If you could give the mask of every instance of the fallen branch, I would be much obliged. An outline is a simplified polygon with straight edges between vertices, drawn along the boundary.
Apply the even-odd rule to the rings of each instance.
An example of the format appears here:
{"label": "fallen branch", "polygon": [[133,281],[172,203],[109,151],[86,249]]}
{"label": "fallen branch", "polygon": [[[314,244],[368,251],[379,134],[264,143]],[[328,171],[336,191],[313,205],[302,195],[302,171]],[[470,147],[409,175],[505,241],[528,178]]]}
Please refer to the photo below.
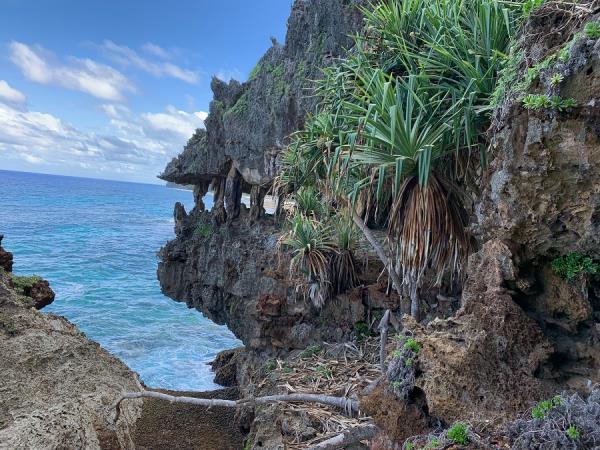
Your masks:
{"label": "fallen branch", "polygon": [[121,412],[121,403],[125,400],[143,398],[152,398],[167,401],[173,403],[178,403],[189,404],[208,407],[221,407],[236,408],[242,406],[252,406],[270,403],[281,402],[299,402],[316,403],[341,409],[348,415],[359,412],[358,401],[345,397],[339,397],[317,394],[306,394],[302,393],[275,395],[237,400],[209,399],[182,396],[180,397],[153,391],[142,391],[125,393],[118,401],[115,406],[117,413],[115,419],[115,424],[118,420]]}
{"label": "fallen branch", "polygon": [[360,426],[351,428],[327,440],[312,446],[307,450],[330,450],[339,449],[359,442],[365,439],[372,439],[379,431],[375,425],[369,424],[368,425]]}

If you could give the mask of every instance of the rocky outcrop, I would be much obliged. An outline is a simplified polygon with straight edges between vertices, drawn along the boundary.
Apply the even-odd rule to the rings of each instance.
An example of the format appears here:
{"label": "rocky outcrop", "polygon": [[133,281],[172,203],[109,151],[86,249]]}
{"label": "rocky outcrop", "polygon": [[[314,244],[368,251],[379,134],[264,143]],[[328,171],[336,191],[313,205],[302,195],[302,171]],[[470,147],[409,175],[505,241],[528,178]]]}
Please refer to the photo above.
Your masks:
{"label": "rocky outcrop", "polygon": [[[482,248],[470,258],[460,311],[447,320],[435,320],[424,326],[406,318],[406,331],[422,345],[414,390],[414,399],[425,400],[422,411],[446,424],[467,418],[501,424],[539,401],[569,388],[588,395],[591,387],[600,381],[600,305],[597,279],[583,275],[567,280],[560,278],[551,267],[551,261],[558,256],[578,252],[595,259],[600,258],[600,141],[598,134],[600,103],[597,74],[600,69],[600,40],[587,38],[584,33],[575,36],[567,57],[539,70],[539,77],[528,88],[531,93],[575,98],[578,106],[564,110],[547,108],[526,110],[521,103],[509,98],[496,118],[492,132],[493,156],[481,179],[481,194],[476,196],[474,229]],[[584,19],[547,10],[545,14],[557,15],[554,22],[547,17],[532,30],[532,23],[538,20],[534,15],[523,33],[530,40],[521,43],[524,53],[523,60],[531,66],[540,63],[563,46]],[[557,73],[562,76],[561,84],[550,83],[551,76]],[[399,431],[381,423],[391,437]],[[397,424],[410,420],[400,414]],[[544,38],[532,39],[533,31]]]}
{"label": "rocky outcrop", "polygon": [[254,194],[251,208],[256,209],[255,216],[260,215],[264,193],[278,171],[278,157],[288,136],[302,127],[307,114],[315,109],[317,99],[306,91],[307,80],[319,78],[322,70],[354,43],[350,36],[360,28],[361,14],[358,6],[366,4],[367,0],[333,0],[325,2],[314,0],[295,0],[288,23],[288,31],[284,45],[275,42],[257,64],[248,81],[242,84],[234,80],[227,83],[214,77],[211,85],[214,96],[206,123],[206,130],[198,130],[188,143],[182,154],[171,162],[160,177],[166,181],[197,186],[197,199],[205,195],[211,183],[215,192],[215,204],[223,222],[225,218],[225,203],[230,221],[239,215],[239,205],[242,191]]}
{"label": "rocky outcrop", "polygon": [[141,412],[141,401],[127,403],[116,425],[114,405],[123,392],[140,390],[141,385],[137,375],[129,370],[124,364],[95,343],[89,340],[65,319],[51,314],[46,315],[26,307],[8,285],[8,276],[0,274],[0,409],[0,450],[74,448],[97,449],[133,449],[132,428]]}
{"label": "rocky outcrop", "polygon": [[225,324],[250,348],[283,350],[306,347],[312,342],[323,340],[340,340],[351,335],[357,322],[366,321],[371,309],[381,309],[389,299],[385,294],[385,285],[379,291],[374,287],[370,290],[359,288],[340,296],[318,311],[311,301],[297,294],[294,282],[290,281],[285,256],[278,251],[279,226],[273,219],[267,217],[256,223],[249,224],[247,209],[242,209],[240,219],[227,226],[215,227],[211,213],[195,210],[188,216],[181,205],[176,210],[175,226],[178,238],[170,242],[161,250],[158,276],[164,293],[197,309],[216,323]]}
{"label": "rocky outcrop", "polygon": [[0,235],[0,268],[7,272],[12,272],[13,264],[13,255],[12,253],[7,251],[3,248],[2,248],[1,244],[4,237],[3,235]]}
{"label": "rocky outcrop", "polygon": [[449,320],[435,320],[424,327],[407,319],[406,329],[423,346],[418,358],[420,375],[416,377],[415,387],[425,394],[429,414],[450,423],[468,417],[477,417],[494,422],[506,419],[530,406],[531,402],[548,396],[559,387],[551,380],[540,378],[540,371],[553,352],[553,345],[536,322],[512,299],[507,286],[516,279],[517,273],[512,261],[512,254],[506,245],[495,239],[486,243],[481,251],[469,258],[469,276],[463,291],[463,307]]}

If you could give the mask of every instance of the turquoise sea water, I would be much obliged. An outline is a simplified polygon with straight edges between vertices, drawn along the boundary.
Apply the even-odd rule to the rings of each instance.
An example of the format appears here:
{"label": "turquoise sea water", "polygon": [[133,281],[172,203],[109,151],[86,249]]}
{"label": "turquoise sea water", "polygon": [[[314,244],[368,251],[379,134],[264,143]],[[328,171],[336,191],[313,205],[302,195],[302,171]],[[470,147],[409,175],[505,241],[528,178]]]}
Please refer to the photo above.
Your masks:
{"label": "turquoise sea water", "polygon": [[35,273],[49,280],[57,295],[55,302],[44,310],[64,316],[77,325],[80,329],[139,373],[148,386],[180,390],[201,390],[215,388],[210,370],[206,364],[219,351],[241,345],[225,327],[217,326],[198,312],[162,296],[156,276],[157,260],[156,253],[163,244],[174,236],[172,214],[174,202],[181,201],[189,212],[193,204],[192,192],[161,186],[14,172],[0,171],[0,234],[6,235],[2,245],[15,255],[15,274]]}

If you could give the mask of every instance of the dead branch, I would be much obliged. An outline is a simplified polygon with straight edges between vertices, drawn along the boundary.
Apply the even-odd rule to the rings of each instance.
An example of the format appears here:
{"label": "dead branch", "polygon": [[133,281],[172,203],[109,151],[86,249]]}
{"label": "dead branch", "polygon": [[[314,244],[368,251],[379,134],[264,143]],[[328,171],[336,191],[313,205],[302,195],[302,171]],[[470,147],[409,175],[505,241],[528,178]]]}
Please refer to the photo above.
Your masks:
{"label": "dead branch", "polygon": [[367,425],[355,427],[349,429],[327,440],[312,446],[307,450],[331,450],[343,448],[346,446],[357,443],[365,439],[372,439],[379,431],[375,425],[367,424]]}
{"label": "dead branch", "polygon": [[348,415],[357,414],[359,411],[359,406],[357,401],[346,397],[339,397],[317,394],[296,393],[292,394],[274,395],[255,398],[240,399],[236,401],[220,399],[208,399],[183,396],[179,397],[153,391],[144,391],[124,393],[115,406],[117,412],[115,422],[116,423],[120,416],[120,408],[122,401],[130,399],[147,398],[151,398],[168,401],[172,403],[181,403],[209,407],[222,407],[235,408],[241,406],[252,406],[270,403],[281,402],[299,402],[316,403],[341,409]]}

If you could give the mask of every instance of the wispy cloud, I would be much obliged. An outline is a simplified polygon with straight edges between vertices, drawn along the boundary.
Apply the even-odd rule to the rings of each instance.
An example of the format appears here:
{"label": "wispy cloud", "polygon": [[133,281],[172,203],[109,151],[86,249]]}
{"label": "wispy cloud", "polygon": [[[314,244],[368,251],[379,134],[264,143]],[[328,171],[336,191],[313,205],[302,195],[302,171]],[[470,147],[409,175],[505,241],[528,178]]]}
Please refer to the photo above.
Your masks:
{"label": "wispy cloud", "polygon": [[11,42],[9,46],[11,60],[21,71],[26,78],[37,83],[60,86],[67,89],[83,92],[98,98],[111,101],[123,101],[125,92],[135,92],[134,86],[123,74],[110,66],[98,63],[90,59],[69,58],[66,63],[57,62],[51,53],[40,47],[33,48],[20,42]]}
{"label": "wispy cloud", "polygon": [[6,81],[0,79],[0,101],[4,101],[10,103],[17,104],[21,104],[25,103],[26,99],[25,95],[21,92],[16,89],[12,88]]}
{"label": "wispy cloud", "polygon": [[[134,67],[152,75],[158,77],[171,77],[192,84],[198,83],[200,79],[199,73],[195,71],[183,68],[171,62],[162,60],[157,61],[144,57],[131,48],[123,45],[119,45],[109,40],[105,40],[100,47],[106,56],[114,62],[124,67]],[[162,59],[167,59],[171,56],[167,51],[154,44],[145,44],[143,48],[146,51]]]}
{"label": "wispy cloud", "polygon": [[147,53],[160,58],[165,59],[172,59],[173,57],[171,52],[155,44],[148,42],[141,47]]}
{"label": "wispy cloud", "polygon": [[178,110],[170,105],[165,111],[136,114],[120,104],[105,104],[100,107],[107,117],[107,125],[99,131],[92,132],[80,129],[50,114],[19,109],[7,103],[0,102],[0,160],[18,159],[45,169],[59,168],[64,171],[72,168],[77,174],[83,171],[96,176],[120,174],[128,179],[150,180],[163,169],[165,164],[176,155],[196,128],[202,127],[206,113],[199,112],[191,113]]}

